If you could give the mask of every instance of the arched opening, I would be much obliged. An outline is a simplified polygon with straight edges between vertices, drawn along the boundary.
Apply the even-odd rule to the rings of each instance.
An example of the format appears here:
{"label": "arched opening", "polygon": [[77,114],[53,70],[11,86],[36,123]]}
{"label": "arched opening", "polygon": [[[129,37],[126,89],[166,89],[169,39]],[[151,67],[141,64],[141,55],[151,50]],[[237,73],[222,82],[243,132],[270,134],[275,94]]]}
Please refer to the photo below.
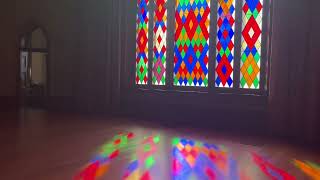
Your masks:
{"label": "arched opening", "polygon": [[48,91],[47,72],[47,67],[48,51],[47,42],[48,42],[45,32],[40,28],[32,29],[34,30],[23,35],[20,39],[20,82],[21,98],[21,105],[24,107],[28,107],[45,108]]}

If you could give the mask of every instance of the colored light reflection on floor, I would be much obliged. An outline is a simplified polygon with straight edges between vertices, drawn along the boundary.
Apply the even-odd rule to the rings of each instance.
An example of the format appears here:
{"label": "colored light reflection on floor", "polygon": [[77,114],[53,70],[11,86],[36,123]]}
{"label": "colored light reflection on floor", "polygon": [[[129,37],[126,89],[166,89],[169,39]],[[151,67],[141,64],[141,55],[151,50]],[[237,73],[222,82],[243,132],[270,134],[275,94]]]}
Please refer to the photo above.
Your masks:
{"label": "colored light reflection on floor", "polygon": [[295,180],[296,178],[288,173],[281,169],[276,167],[266,160],[257,154],[256,153],[252,153],[253,160],[255,163],[261,170],[265,175],[274,180]]}
{"label": "colored light reflection on floor", "polygon": [[112,160],[119,156],[121,150],[127,147],[130,140],[134,137],[134,133],[128,132],[130,133],[121,133],[113,137],[113,139],[108,143],[102,146],[97,156],[96,156],[81,170],[79,174],[74,177],[75,180],[94,180],[106,174],[109,168],[110,164]]}
{"label": "colored light reflection on floor", "polygon": [[[135,180],[167,179],[180,180],[212,180],[210,179],[221,180],[227,179],[234,180],[240,180],[259,179],[265,177],[275,180],[295,180],[296,178],[290,174],[276,166],[260,155],[246,151],[240,152],[228,149],[223,146],[219,146],[214,144],[209,144],[198,141],[180,138],[172,138],[172,146],[165,146],[167,137],[156,135],[147,136],[143,137],[143,134],[124,133],[120,133],[113,138],[110,142],[100,147],[97,155],[73,178],[76,180],[91,180],[107,178],[112,179]],[[296,170],[299,174],[299,169],[312,179],[320,180],[320,165],[306,161],[292,160],[294,161],[287,161],[287,165],[298,167]],[[237,153],[237,157],[233,156]]]}
{"label": "colored light reflection on floor", "polygon": [[302,171],[310,177],[315,180],[319,180],[320,178],[320,165],[314,164],[316,163],[309,162],[305,162],[297,160],[293,160],[293,164]]}
{"label": "colored light reflection on floor", "polygon": [[174,180],[197,179],[201,180],[212,179],[240,179],[238,176],[237,164],[235,160],[228,155],[227,151],[223,148],[212,144],[212,145],[185,139],[177,138],[172,139],[173,151],[173,155],[172,170]]}
{"label": "colored light reflection on floor", "polygon": [[152,179],[150,171],[154,166],[156,162],[155,157],[154,155],[157,150],[157,145],[160,141],[160,136],[150,136],[144,138],[140,146],[137,147],[137,151],[129,165],[126,170],[123,177],[124,180],[150,180]]}

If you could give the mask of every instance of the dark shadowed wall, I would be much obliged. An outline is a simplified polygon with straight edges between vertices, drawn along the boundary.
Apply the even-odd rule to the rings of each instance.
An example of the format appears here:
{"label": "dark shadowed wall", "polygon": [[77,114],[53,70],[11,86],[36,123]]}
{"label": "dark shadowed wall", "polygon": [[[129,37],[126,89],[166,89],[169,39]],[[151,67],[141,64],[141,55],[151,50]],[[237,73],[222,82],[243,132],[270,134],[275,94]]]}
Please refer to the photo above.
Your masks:
{"label": "dark shadowed wall", "polygon": [[[272,34],[270,90],[270,97],[261,98],[227,95],[207,96],[203,94],[193,93],[184,94],[173,92],[168,93],[149,91],[141,91],[134,88],[134,78],[135,44],[135,17],[136,5],[135,1],[121,0],[105,0],[101,1],[69,0],[60,1],[46,0],[16,0],[16,4],[7,0],[5,4],[0,6],[1,20],[0,37],[0,78],[1,82],[0,96],[17,96],[17,82],[18,66],[17,44],[19,35],[31,31],[34,27],[39,26],[44,29],[49,39],[49,106],[53,109],[75,110],[86,112],[121,112],[137,117],[145,116],[157,118],[163,121],[194,124],[202,124],[217,128],[234,129],[241,131],[252,131],[279,137],[284,137],[290,140],[316,144],[319,140],[319,102],[320,82],[318,53],[320,49],[320,25],[318,8],[320,4],[317,0],[273,0],[272,19],[273,29]],[[2,106],[9,102],[1,101]]]}
{"label": "dark shadowed wall", "polygon": [[271,80],[271,91],[269,99],[270,115],[271,113],[270,126],[271,134],[285,136],[291,140],[298,141],[304,143],[312,143],[320,141],[319,130],[320,126],[319,121],[319,102],[320,98],[319,93],[319,61],[316,52],[319,52],[319,29],[320,21],[315,17],[319,17],[319,11],[316,10],[320,3],[314,0],[304,1],[294,0],[290,1],[282,0],[274,1],[273,30]]}
{"label": "dark shadowed wall", "polygon": [[49,107],[54,108],[98,112],[106,111],[110,110],[111,98],[111,66],[110,35],[113,24],[109,23],[111,19],[112,2],[107,0],[105,1],[97,1],[69,0],[63,1],[41,0],[35,0],[29,1],[17,0],[16,13],[17,11],[17,20],[16,18],[18,32],[22,34],[36,26],[39,26],[45,30],[49,40],[49,77],[48,81],[49,85]]}
{"label": "dark shadowed wall", "polygon": [[18,63],[16,43],[17,41],[16,37],[15,20],[15,5],[14,1],[6,0],[1,2],[0,11],[0,21],[1,25],[0,32],[0,42],[1,40],[0,47],[0,105],[1,109],[15,108],[18,101],[16,97],[17,91],[17,75],[18,69],[17,65]]}

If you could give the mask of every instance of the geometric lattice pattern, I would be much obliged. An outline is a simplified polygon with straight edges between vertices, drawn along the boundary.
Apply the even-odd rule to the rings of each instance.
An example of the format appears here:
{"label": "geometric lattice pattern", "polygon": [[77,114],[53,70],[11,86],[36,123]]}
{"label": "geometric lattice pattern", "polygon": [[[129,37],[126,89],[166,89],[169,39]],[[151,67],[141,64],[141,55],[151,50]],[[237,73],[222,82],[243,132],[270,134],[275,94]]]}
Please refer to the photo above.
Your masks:
{"label": "geometric lattice pattern", "polygon": [[166,77],[166,50],[167,46],[166,42],[167,36],[167,10],[165,6],[165,4],[167,0],[154,0],[156,5],[154,17],[153,42],[154,47],[153,50],[154,54],[153,55],[152,80],[152,84],[155,85],[165,85]]}
{"label": "geometric lattice pattern", "polygon": [[209,37],[210,15],[210,0],[176,0],[176,5],[175,20],[176,24],[175,31],[174,63],[174,86],[189,86],[208,87],[208,71]]}
{"label": "geometric lattice pattern", "polygon": [[175,138],[173,141],[173,175],[173,179],[176,180],[193,179],[197,180],[212,179],[238,179],[238,169],[235,161],[231,158],[230,158],[225,150],[215,145],[210,145],[205,143],[197,142],[191,140]]}
{"label": "geometric lattice pattern", "polygon": [[217,51],[216,64],[216,79],[215,81],[216,87],[233,87],[233,71],[234,49],[234,38],[235,16],[235,0],[218,0],[218,9],[217,32],[217,42],[216,47]]}
{"label": "geometric lattice pattern", "polygon": [[137,35],[136,42],[136,84],[140,84],[143,85],[147,84],[148,80],[148,31],[149,17],[148,6],[149,0],[137,0],[138,4],[137,23],[136,31]]}
{"label": "geometric lattice pattern", "polygon": [[242,28],[242,46],[241,50],[242,52],[241,63],[240,72],[241,70],[240,77],[240,84],[241,88],[256,89],[260,89],[260,74],[261,46],[262,24],[262,18],[263,0],[244,0],[242,11],[243,17],[242,16],[243,21]]}

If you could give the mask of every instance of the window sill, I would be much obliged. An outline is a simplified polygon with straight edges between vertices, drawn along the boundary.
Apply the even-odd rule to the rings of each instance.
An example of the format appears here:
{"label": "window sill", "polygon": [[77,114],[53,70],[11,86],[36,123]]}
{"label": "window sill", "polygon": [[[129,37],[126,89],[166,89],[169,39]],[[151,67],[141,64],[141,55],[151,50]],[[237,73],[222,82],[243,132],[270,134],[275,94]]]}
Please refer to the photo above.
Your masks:
{"label": "window sill", "polygon": [[224,92],[202,91],[176,90],[152,89],[138,88],[131,91],[127,92],[124,97],[126,102],[134,106],[138,105],[147,106],[153,105],[160,106],[173,105],[173,107],[179,106],[183,106],[198,107],[199,109],[214,108],[239,109],[238,110],[244,109],[245,110],[260,110],[264,111],[267,109],[268,101],[268,96],[266,95],[237,93],[229,92],[228,93]]}

